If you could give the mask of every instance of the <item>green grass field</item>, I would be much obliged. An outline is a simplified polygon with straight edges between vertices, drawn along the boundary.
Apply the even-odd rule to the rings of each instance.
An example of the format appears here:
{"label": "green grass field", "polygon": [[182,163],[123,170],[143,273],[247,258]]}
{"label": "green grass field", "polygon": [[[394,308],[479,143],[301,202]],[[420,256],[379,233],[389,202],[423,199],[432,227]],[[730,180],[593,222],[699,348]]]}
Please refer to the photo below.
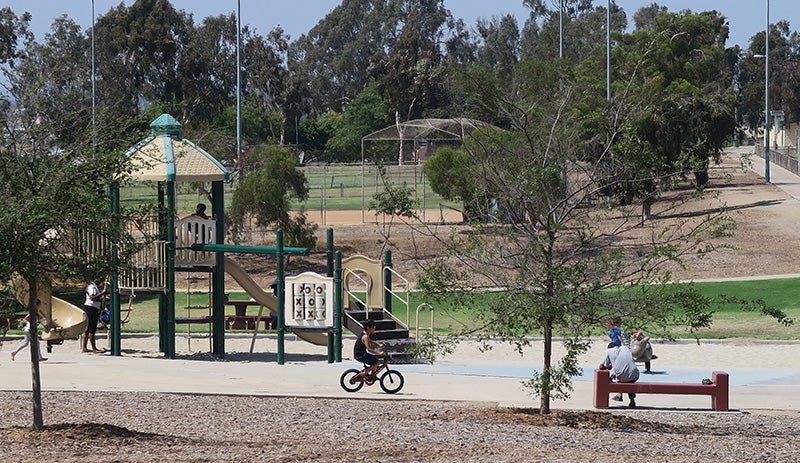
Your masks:
{"label": "green grass field", "polygon": [[[760,299],[770,306],[784,311],[796,324],[786,327],[771,318],[754,311],[748,311],[734,305],[724,305],[716,307],[711,328],[696,333],[697,337],[704,339],[719,338],[751,338],[777,340],[800,340],[800,279],[777,279],[727,282],[696,283],[697,289],[706,296],[713,297],[722,294],[753,300]],[[454,302],[434,303],[435,333],[444,334],[475,328],[478,323],[475,308],[456,307]],[[158,298],[153,295],[142,295],[135,298],[129,322],[123,326],[123,333],[158,332]],[[416,308],[426,302],[420,293],[411,293],[409,303],[411,313],[409,326],[413,334],[416,327]],[[176,296],[176,316],[200,316],[206,314],[195,311],[190,314],[183,308],[187,303],[187,294],[177,291]],[[82,291],[71,291],[58,295],[76,305],[82,305]],[[424,308],[420,313],[420,335],[430,327],[430,311]],[[405,323],[407,316],[406,309],[396,302],[393,306],[395,316]],[[250,296],[241,292],[230,292],[230,300],[247,300]],[[198,297],[207,298],[207,296],[191,295],[190,305],[198,304]],[[206,326],[192,326],[192,332],[202,333]],[[121,303],[124,308],[128,306],[129,297],[123,296]],[[605,335],[605,327],[598,326],[597,336]],[[234,314],[234,307],[226,307],[226,314]],[[679,337],[693,337],[688,332],[678,333]],[[488,299],[495,296],[489,293],[484,296]],[[249,314],[255,314],[255,308],[251,308]],[[475,302],[480,305],[480,297]]]}
{"label": "green grass field", "polygon": [[[370,201],[376,193],[384,190],[384,184],[377,167],[373,165],[355,165],[334,164],[330,165],[310,165],[299,168],[307,177],[309,188],[309,199],[294,205],[297,210],[304,206],[308,211],[329,210],[358,210],[367,209]],[[387,177],[394,186],[405,186],[414,191],[420,208],[438,208],[440,204],[456,208],[456,203],[445,200],[431,189],[420,165],[386,166]],[[122,207],[132,207],[145,202],[156,202],[157,192],[155,184],[141,184],[122,188],[120,194]],[[193,213],[197,202],[209,203],[207,199],[198,194],[198,184],[187,183],[179,185],[176,202],[179,215]],[[226,209],[233,196],[234,184],[229,182],[225,187]],[[210,189],[210,185],[205,185],[205,189]]]}

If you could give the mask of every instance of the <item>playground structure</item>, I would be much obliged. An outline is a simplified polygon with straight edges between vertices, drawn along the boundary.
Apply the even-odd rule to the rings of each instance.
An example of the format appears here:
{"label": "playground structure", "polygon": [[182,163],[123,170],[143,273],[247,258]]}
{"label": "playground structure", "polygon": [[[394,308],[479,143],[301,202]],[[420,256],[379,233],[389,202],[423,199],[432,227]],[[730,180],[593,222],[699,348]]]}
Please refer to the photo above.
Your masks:
{"label": "playground structure", "polygon": [[[284,336],[288,331],[311,343],[328,346],[328,361],[341,361],[343,326],[360,336],[362,322],[368,318],[379,320],[385,339],[393,339],[392,345],[398,351],[416,342],[409,334],[407,326],[391,315],[392,300],[404,302],[408,313],[408,286],[404,298],[392,289],[391,253],[386,253],[385,263],[360,256],[348,259],[342,264],[341,255],[333,250],[333,231],[328,229],[327,251],[328,261],[326,276],[308,272],[286,278],[283,266],[285,256],[308,254],[305,248],[284,247],[282,231],[276,231],[276,246],[241,246],[224,243],[225,232],[223,187],[229,176],[228,170],[211,155],[181,136],[180,123],[165,113],[151,123],[151,135],[125,152],[133,167],[130,180],[154,185],[157,193],[157,213],[127,225],[128,229],[142,244],[128,266],[116,270],[109,277],[111,320],[109,327],[110,350],[113,356],[121,356],[121,295],[158,294],[159,332],[159,348],[166,358],[175,358],[176,325],[207,325],[211,352],[222,359],[225,355],[226,305],[225,274],[230,275],[256,301],[275,313],[278,345],[278,363],[284,363]],[[46,314],[44,339],[53,344],[78,336],[86,329],[86,319],[82,309],[52,297],[48,287],[41,295]],[[207,311],[204,316],[192,316],[187,303],[187,317],[176,317],[176,273],[199,276],[209,282]],[[194,216],[176,218],[177,186],[181,182],[211,182],[211,219]],[[226,255],[233,252],[276,256],[277,284],[275,295],[262,289],[244,269]],[[102,242],[90,234],[80,239],[83,252],[101,254],[118,249],[119,243]],[[112,212],[120,212],[120,186],[112,183],[110,190]],[[364,301],[355,295],[363,289]]]}

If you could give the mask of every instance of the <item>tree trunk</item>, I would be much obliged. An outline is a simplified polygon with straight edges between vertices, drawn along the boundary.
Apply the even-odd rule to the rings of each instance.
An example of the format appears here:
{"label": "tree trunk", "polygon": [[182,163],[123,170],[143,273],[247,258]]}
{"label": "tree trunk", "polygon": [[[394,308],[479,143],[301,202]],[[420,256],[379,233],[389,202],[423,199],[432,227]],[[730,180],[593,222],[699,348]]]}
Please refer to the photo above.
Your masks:
{"label": "tree trunk", "polygon": [[645,222],[650,218],[652,209],[652,203],[649,199],[645,199],[642,204],[642,209],[641,220],[640,225],[644,225]]}
{"label": "tree trunk", "polygon": [[544,366],[542,376],[543,374],[543,387],[540,400],[540,414],[544,415],[550,413],[550,395],[552,348],[552,328],[550,322],[545,322],[544,325],[543,335],[544,349]]}
{"label": "tree trunk", "polygon": [[29,349],[31,357],[32,389],[33,421],[33,428],[37,431],[44,430],[39,362],[40,354],[40,349],[38,337],[38,315],[39,307],[37,303],[38,297],[38,282],[35,278],[27,281],[29,288],[29,295],[27,303],[30,325],[30,340]]}

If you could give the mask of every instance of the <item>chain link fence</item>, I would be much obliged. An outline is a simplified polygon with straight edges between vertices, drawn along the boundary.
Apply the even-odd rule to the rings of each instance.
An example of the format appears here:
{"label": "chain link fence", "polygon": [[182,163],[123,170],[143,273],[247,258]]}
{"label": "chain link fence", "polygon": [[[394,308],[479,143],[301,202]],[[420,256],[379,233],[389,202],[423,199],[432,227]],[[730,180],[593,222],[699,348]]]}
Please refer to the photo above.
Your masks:
{"label": "chain link fence", "polygon": [[417,204],[419,216],[426,222],[433,223],[451,222],[460,220],[460,205],[445,200],[439,195],[433,192],[421,164],[384,166],[385,178],[381,176],[381,168],[373,164],[348,164],[336,163],[330,164],[308,165],[300,168],[305,175],[310,187],[309,198],[305,204],[309,218],[323,225],[329,224],[328,213],[332,211],[360,211],[361,222],[375,221],[375,212],[369,210],[370,203],[378,192],[385,191],[387,182],[394,186],[403,186],[411,189]]}

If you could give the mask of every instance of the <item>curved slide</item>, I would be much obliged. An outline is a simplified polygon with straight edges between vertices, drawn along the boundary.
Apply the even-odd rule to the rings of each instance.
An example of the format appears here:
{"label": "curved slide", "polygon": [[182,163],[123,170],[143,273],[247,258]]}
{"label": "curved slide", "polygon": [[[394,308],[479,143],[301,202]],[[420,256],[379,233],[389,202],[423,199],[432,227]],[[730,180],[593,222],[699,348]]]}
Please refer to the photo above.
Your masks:
{"label": "curved slide", "polygon": [[51,297],[51,314],[49,322],[44,324],[45,328],[41,337],[42,340],[58,340],[77,337],[86,331],[88,321],[84,310],[59,298]]}
{"label": "curved slide", "polygon": [[[277,299],[272,293],[264,291],[237,262],[228,257],[224,257],[224,264],[225,272],[237,281],[244,291],[248,293],[255,301],[275,312],[278,310],[278,303]],[[327,333],[321,332],[317,330],[304,330],[292,329],[292,332],[302,339],[308,342],[316,345],[327,346]]]}
{"label": "curved slide", "polygon": [[[52,288],[48,285],[40,282],[37,289],[38,299],[42,302],[41,307],[42,318],[40,322],[43,328],[42,340],[53,341],[59,341],[65,339],[78,337],[86,331],[88,321],[83,309],[61,299],[52,296]],[[12,284],[17,300],[27,302],[29,297],[29,289],[27,283],[19,277],[14,277]]]}

